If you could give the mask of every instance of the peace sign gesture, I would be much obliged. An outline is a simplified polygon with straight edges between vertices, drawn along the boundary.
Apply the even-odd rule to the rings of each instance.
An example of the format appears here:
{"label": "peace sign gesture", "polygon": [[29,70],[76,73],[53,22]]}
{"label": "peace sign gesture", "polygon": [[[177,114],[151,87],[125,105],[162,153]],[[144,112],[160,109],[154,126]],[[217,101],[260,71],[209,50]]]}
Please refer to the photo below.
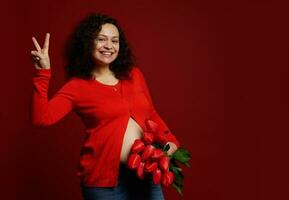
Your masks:
{"label": "peace sign gesture", "polygon": [[50,69],[50,61],[48,53],[49,47],[49,42],[50,34],[48,33],[46,33],[46,35],[43,47],[41,50],[41,48],[37,41],[35,37],[32,37],[32,40],[36,49],[37,50],[32,50],[31,53],[33,61],[33,63],[36,69]]}

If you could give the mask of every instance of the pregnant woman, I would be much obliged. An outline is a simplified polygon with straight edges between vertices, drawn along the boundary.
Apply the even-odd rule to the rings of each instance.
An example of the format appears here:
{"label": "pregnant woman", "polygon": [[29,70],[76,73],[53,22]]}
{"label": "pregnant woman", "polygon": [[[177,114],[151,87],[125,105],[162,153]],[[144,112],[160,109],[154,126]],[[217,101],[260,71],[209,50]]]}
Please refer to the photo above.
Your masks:
{"label": "pregnant woman", "polygon": [[164,196],[160,184],[154,185],[152,181],[152,176],[142,179],[137,178],[135,171],[130,170],[125,166],[132,145],[136,139],[140,139],[146,130],[145,121],[149,119],[154,121],[165,131],[170,147],[168,154],[174,153],[179,146],[179,142],[171,132],[154,107],[146,81],[140,68],[135,65],[134,58],[123,31],[116,20],[104,14],[94,13],[89,15],[78,24],[68,40],[65,50],[65,54],[67,61],[65,68],[67,76],[67,81],[54,95],[50,100],[48,94],[49,83],[52,73],[48,51],[50,34],[46,34],[44,45],[40,46],[35,37],[31,38],[36,49],[31,51],[35,72],[33,78],[33,92],[31,116],[32,124],[36,126],[49,126],[56,123],[68,113],[73,110],[85,125],[84,139],[80,154],[80,158],[77,171],[84,200],[126,200],[130,199],[163,200]]}

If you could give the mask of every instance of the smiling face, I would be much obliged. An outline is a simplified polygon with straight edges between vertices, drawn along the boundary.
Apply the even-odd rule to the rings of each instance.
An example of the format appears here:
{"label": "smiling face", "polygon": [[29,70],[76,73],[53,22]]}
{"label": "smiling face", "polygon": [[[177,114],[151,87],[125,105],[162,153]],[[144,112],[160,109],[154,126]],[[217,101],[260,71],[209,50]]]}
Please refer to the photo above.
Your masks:
{"label": "smiling face", "polygon": [[107,24],[103,24],[101,30],[98,34],[94,41],[94,45],[93,55],[92,55],[95,60],[97,64],[104,65],[108,65],[111,63],[117,58],[119,50],[119,32],[116,26],[112,24],[106,23]]}

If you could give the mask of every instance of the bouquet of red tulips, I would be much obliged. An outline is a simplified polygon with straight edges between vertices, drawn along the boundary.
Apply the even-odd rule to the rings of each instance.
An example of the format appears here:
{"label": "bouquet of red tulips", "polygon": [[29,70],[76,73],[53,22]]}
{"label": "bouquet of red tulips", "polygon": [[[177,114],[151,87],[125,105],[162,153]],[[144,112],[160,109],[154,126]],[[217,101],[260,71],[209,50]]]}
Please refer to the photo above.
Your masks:
{"label": "bouquet of red tulips", "polygon": [[160,184],[160,183],[164,186],[168,186],[172,184],[178,193],[182,195],[183,179],[182,169],[180,168],[179,163],[183,164],[188,167],[190,167],[188,162],[191,157],[190,153],[183,147],[179,147],[172,155],[168,155],[167,152],[170,147],[164,133],[159,130],[158,124],[151,120],[146,121],[147,130],[143,134],[143,138],[135,140],[131,148],[130,154],[127,160],[127,167],[132,170],[136,170],[137,177],[144,180],[147,175],[152,174],[153,182],[155,184]]}

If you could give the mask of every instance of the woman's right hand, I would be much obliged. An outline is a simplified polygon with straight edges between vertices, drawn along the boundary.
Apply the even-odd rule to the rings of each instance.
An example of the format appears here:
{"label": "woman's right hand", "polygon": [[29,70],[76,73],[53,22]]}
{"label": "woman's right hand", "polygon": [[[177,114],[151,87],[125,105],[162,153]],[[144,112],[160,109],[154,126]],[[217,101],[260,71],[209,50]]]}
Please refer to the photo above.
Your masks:
{"label": "woman's right hand", "polygon": [[49,40],[50,34],[48,33],[46,33],[45,41],[42,50],[41,48],[37,41],[35,37],[32,37],[32,42],[33,40],[34,45],[36,48],[36,50],[32,50],[31,53],[33,61],[33,63],[36,69],[50,69],[50,61],[48,53],[49,47]]}

